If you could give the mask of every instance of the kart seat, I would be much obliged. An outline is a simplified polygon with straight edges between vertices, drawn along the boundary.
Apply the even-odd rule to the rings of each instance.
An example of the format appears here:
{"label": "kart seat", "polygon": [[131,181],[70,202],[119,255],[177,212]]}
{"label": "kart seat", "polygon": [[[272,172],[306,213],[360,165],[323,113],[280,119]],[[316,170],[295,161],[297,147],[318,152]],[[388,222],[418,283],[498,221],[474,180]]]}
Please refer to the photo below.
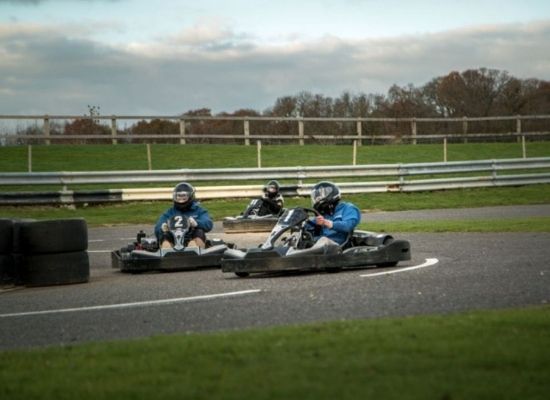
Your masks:
{"label": "kart seat", "polygon": [[312,247],[305,249],[297,249],[291,248],[287,251],[286,256],[296,256],[301,255],[316,254],[329,255],[341,253],[341,247],[335,242],[325,237],[321,237]]}

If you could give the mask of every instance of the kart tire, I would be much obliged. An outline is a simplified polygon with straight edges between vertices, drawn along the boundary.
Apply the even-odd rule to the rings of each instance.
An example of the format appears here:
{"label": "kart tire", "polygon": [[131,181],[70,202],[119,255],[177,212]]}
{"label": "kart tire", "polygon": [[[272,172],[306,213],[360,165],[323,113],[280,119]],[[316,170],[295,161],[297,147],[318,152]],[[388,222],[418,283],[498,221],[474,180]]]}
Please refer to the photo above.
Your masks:
{"label": "kart tire", "polygon": [[10,219],[0,219],[0,254],[7,254],[12,252],[13,244],[13,226],[14,222]]}
{"label": "kart tire", "polygon": [[241,278],[244,278],[249,276],[250,274],[247,272],[235,272],[235,275]]}
{"label": "kart tire", "polygon": [[24,254],[50,254],[80,252],[88,249],[88,238],[87,225],[85,219],[60,219],[58,220],[32,221],[16,221],[14,225],[14,245],[13,252]]}
{"label": "kart tire", "polygon": [[377,263],[377,267],[382,267],[380,268],[389,267],[395,267],[398,263],[398,261],[393,261],[391,262],[386,262],[378,264]]}
{"label": "kart tire", "polygon": [[327,273],[336,273],[341,271],[343,269],[340,267],[326,267],[325,270]]}
{"label": "kart tire", "polygon": [[89,259],[87,251],[81,251],[77,252],[60,253],[52,254],[28,255],[19,255],[19,267],[21,271],[23,284],[27,286],[44,286],[70,284],[88,282],[90,274]]}
{"label": "kart tire", "polygon": [[14,260],[12,254],[0,254],[0,286],[7,284],[11,284],[15,283],[16,279],[16,273]]}

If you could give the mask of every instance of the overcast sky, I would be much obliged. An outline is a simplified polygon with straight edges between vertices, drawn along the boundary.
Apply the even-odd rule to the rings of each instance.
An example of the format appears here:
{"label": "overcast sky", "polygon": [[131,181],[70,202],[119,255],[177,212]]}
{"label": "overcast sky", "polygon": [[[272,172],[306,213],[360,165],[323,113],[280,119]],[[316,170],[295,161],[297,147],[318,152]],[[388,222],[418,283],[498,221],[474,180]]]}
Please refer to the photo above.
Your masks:
{"label": "overcast sky", "polygon": [[249,108],[262,111],[282,95],[293,95],[304,90],[329,96],[338,96],[344,91],[355,93],[386,93],[392,84],[421,86],[435,77],[458,71],[483,67],[507,71],[515,77],[550,80],[550,0],[409,0],[321,0],[279,1],[211,0],[192,1],[144,0],[0,0],[0,114],[85,114],[89,105],[100,106],[102,114],[173,115],[199,108],[211,108],[214,113]]}

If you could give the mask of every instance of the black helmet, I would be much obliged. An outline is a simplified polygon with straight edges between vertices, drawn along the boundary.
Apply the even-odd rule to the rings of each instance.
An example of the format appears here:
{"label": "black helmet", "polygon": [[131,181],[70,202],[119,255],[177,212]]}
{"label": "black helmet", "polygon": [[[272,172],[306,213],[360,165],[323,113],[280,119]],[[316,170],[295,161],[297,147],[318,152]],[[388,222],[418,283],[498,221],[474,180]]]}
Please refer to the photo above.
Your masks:
{"label": "black helmet", "polygon": [[280,184],[275,180],[271,180],[265,185],[263,190],[269,198],[274,198],[279,194]]}
{"label": "black helmet", "polygon": [[311,192],[311,199],[312,205],[314,209],[321,213],[326,213],[331,214],[341,198],[341,193],[339,187],[333,183],[328,181],[320,182],[314,186]]}
{"label": "black helmet", "polygon": [[174,187],[173,193],[173,197],[174,207],[179,210],[183,211],[188,210],[195,199],[195,190],[193,186],[186,182],[181,182]]}

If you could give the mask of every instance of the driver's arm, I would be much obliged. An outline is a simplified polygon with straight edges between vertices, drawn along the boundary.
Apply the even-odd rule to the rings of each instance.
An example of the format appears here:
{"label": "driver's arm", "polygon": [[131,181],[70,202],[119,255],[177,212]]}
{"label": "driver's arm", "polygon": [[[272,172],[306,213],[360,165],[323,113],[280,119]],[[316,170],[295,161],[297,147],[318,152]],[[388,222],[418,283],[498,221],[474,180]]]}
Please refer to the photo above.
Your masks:
{"label": "driver's arm", "polygon": [[356,207],[352,206],[343,210],[342,219],[337,219],[332,222],[332,229],[339,232],[343,232],[348,233],[354,230],[359,223],[361,218],[360,211]]}
{"label": "driver's arm", "polygon": [[162,231],[161,227],[163,223],[167,222],[173,215],[173,213],[171,209],[169,209],[160,216],[155,225],[154,231],[156,236],[159,240],[162,236]]}
{"label": "driver's arm", "polygon": [[196,219],[197,224],[198,228],[199,228],[207,232],[211,231],[213,227],[213,222],[207,211],[205,209],[201,209],[198,214],[198,216]]}

